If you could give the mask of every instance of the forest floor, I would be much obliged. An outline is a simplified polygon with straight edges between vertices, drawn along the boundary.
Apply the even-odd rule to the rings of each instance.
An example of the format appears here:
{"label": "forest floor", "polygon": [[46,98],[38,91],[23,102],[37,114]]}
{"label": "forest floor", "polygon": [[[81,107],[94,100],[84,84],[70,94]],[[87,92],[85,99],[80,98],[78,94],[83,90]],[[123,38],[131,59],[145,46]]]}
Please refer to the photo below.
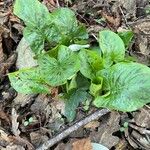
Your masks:
{"label": "forest floor", "polygon": [[[96,109],[92,108],[87,112],[80,107],[78,107],[75,121],[69,124],[61,112],[64,108],[64,103],[53,100],[47,95],[42,94],[38,95],[25,95],[17,93],[11,86],[7,74],[16,70],[16,66],[18,62],[16,49],[21,49],[25,51],[28,47],[25,45],[18,45],[23,36],[22,33],[24,25],[13,13],[13,0],[0,0],[0,150],[23,150],[27,149],[29,150],[38,148],[43,143],[59,133],[73,125],[73,123],[79,120],[83,120],[89,114],[95,111]],[[137,58],[138,62],[145,64],[150,67],[150,4],[149,0],[55,0],[41,0],[46,5],[50,12],[59,7],[70,7],[76,14],[78,20],[87,26],[90,37],[90,44],[95,43],[99,31],[105,29],[109,29],[115,32],[130,29],[134,32],[134,38],[128,50],[129,55]],[[79,128],[57,143],[49,149],[56,150],[92,150],[90,146],[91,143],[99,143],[111,150],[115,150],[150,149],[150,105],[146,105],[146,106],[137,111],[130,113],[124,113],[113,111]]]}

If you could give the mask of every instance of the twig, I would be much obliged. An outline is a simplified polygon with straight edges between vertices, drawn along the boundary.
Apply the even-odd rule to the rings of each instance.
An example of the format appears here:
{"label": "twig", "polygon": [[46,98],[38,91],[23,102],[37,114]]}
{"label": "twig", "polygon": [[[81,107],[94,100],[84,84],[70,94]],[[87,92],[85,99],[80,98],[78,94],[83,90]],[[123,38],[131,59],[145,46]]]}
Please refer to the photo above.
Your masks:
{"label": "twig", "polygon": [[79,121],[74,124],[68,128],[63,131],[62,132],[51,139],[50,139],[42,144],[41,146],[36,149],[37,150],[46,150],[53,146],[53,145],[57,143],[68,136],[70,134],[75,131],[81,127],[94,120],[108,113],[109,112],[111,112],[107,109],[101,109],[103,110],[99,110],[91,114],[82,120]]}
{"label": "twig", "polygon": [[120,11],[123,16],[123,18],[125,22],[125,23],[129,28],[128,22],[123,11],[121,7],[119,6]]}

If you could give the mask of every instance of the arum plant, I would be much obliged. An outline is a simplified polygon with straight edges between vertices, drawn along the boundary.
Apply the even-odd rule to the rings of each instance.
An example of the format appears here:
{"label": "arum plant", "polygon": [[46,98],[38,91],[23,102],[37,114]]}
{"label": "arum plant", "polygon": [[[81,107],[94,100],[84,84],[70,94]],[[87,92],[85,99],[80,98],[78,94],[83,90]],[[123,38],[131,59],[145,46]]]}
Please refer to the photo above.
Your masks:
{"label": "arum plant", "polygon": [[[134,111],[142,107],[146,104],[150,102],[150,98],[149,94],[150,90],[150,68],[144,65],[130,61],[126,61],[125,52],[133,36],[131,31],[117,34],[109,30],[100,31],[98,40],[99,44],[99,47],[97,51],[93,50],[88,43],[88,35],[85,26],[78,22],[73,11],[67,8],[59,8],[50,14],[46,7],[37,0],[16,0],[14,7],[14,14],[23,20],[26,26],[23,33],[24,37],[29,44],[33,52],[38,63],[38,65],[30,68],[21,69],[8,75],[11,82],[11,84],[16,91],[27,94],[34,93],[42,93],[51,94],[51,90],[55,87],[60,87],[66,107],[65,114],[69,122],[74,120],[76,113],[76,109],[81,102],[85,102],[91,97],[93,101],[93,105],[99,108],[108,108],[112,110],[127,112]],[[45,50],[45,44],[48,44],[49,51]]]}

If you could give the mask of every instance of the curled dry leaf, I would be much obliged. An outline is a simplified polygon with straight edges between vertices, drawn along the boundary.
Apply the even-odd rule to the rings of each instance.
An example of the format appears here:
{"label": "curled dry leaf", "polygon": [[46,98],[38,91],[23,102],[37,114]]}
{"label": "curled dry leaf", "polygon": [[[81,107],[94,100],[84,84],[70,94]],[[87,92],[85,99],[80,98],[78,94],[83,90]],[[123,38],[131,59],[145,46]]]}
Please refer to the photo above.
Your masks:
{"label": "curled dry leaf", "polygon": [[[150,131],[144,128],[138,127],[138,126],[133,124],[129,124],[129,129],[126,129],[125,131],[125,135],[127,140],[134,149],[146,149],[146,150],[150,149]],[[131,129],[131,133],[130,131]]]}

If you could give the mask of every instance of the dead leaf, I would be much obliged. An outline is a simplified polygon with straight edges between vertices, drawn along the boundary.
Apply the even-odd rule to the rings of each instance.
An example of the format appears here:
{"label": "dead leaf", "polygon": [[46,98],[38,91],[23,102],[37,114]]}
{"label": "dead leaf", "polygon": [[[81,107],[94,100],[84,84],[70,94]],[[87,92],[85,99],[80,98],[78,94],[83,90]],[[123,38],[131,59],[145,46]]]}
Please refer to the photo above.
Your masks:
{"label": "dead leaf", "polygon": [[121,139],[117,145],[115,146],[115,150],[127,150],[127,146],[128,144],[126,140],[125,139]]}
{"label": "dead leaf", "polygon": [[[18,92],[17,97],[16,96],[14,100],[13,100],[15,105],[16,105],[19,107],[23,107],[28,104],[32,102],[32,100],[33,102],[36,96],[36,94],[23,94],[19,93]],[[15,106],[15,107],[16,107],[17,106]]]}
{"label": "dead leaf", "polygon": [[54,0],[43,0],[43,2],[47,7],[50,12],[52,12],[55,8],[56,10],[56,4]]}
{"label": "dead leaf", "polygon": [[12,108],[12,130],[13,134],[17,137],[19,137],[20,133],[20,130],[18,129],[19,125],[18,121],[17,123],[18,116],[16,111],[15,108]]}
{"label": "dead leaf", "polygon": [[[135,149],[146,149],[146,150],[150,149],[150,131],[143,128],[144,129],[137,127],[139,126],[129,124],[129,129],[126,129],[125,131],[125,135],[127,139],[131,146]],[[147,131],[147,135],[146,133]],[[146,134],[143,134],[144,133]]]}
{"label": "dead leaf", "polygon": [[1,150],[25,150],[25,148],[19,145],[10,145],[6,146],[6,148],[2,148]]}
{"label": "dead leaf", "polygon": [[91,142],[89,138],[85,138],[87,139],[82,139],[74,142],[72,145],[73,146],[72,150],[93,150],[92,147]]}
{"label": "dead leaf", "polygon": [[136,124],[137,125],[140,127],[141,127],[145,128],[150,129],[150,109],[146,107],[143,108],[139,110],[141,111],[138,111],[134,116],[134,121]]}
{"label": "dead leaf", "polygon": [[101,13],[102,17],[104,17],[108,22],[109,23],[113,25],[114,27],[118,28],[120,26],[121,22],[121,18],[119,13],[118,12],[117,10],[116,12],[116,16],[115,17],[110,14],[109,15],[106,11],[102,11]]}
{"label": "dead leaf", "polygon": [[69,142],[65,144],[63,143],[59,143],[55,149],[53,150],[72,150],[72,146],[70,142]]}
{"label": "dead leaf", "polygon": [[41,133],[37,131],[38,132],[32,132],[30,133],[30,137],[32,144],[36,146],[37,147],[41,144],[48,140],[49,138],[45,135],[44,135]]}
{"label": "dead leaf", "polygon": [[92,131],[90,134],[90,138],[93,142],[102,144],[103,145],[110,149],[110,148],[114,146],[119,142],[119,138],[117,136],[113,136],[112,134],[117,131],[119,131],[120,127],[119,123],[120,121],[120,114],[117,112],[111,112],[109,118],[108,115],[106,119],[105,117],[104,120],[100,123],[100,127],[98,128],[98,132],[96,131]]}
{"label": "dead leaf", "polygon": [[10,119],[8,115],[9,114],[6,114],[1,108],[0,110],[0,119],[2,119],[6,121],[10,126],[11,122],[10,124]]}
{"label": "dead leaf", "polygon": [[8,19],[10,12],[0,12],[0,25],[4,25],[8,20]]}
{"label": "dead leaf", "polygon": [[10,143],[11,141],[8,135],[4,130],[0,129],[0,141],[4,141],[3,140],[6,142]]}
{"label": "dead leaf", "polygon": [[98,127],[99,127],[100,124],[99,121],[93,121],[84,126],[84,128],[86,128],[89,129],[87,128],[96,129]]}
{"label": "dead leaf", "polygon": [[22,138],[18,136],[17,137],[15,136],[9,136],[9,137],[14,144],[20,145],[24,147],[27,147],[27,150],[35,150],[34,146],[27,140],[24,138]]}
{"label": "dead leaf", "polygon": [[0,84],[4,79],[5,77],[8,72],[8,71],[15,62],[17,57],[17,56],[15,53],[9,57],[6,61],[0,64]]}
{"label": "dead leaf", "polygon": [[119,3],[125,10],[124,14],[126,15],[126,19],[134,17],[135,19],[136,15],[136,1],[138,0],[119,0]]}

